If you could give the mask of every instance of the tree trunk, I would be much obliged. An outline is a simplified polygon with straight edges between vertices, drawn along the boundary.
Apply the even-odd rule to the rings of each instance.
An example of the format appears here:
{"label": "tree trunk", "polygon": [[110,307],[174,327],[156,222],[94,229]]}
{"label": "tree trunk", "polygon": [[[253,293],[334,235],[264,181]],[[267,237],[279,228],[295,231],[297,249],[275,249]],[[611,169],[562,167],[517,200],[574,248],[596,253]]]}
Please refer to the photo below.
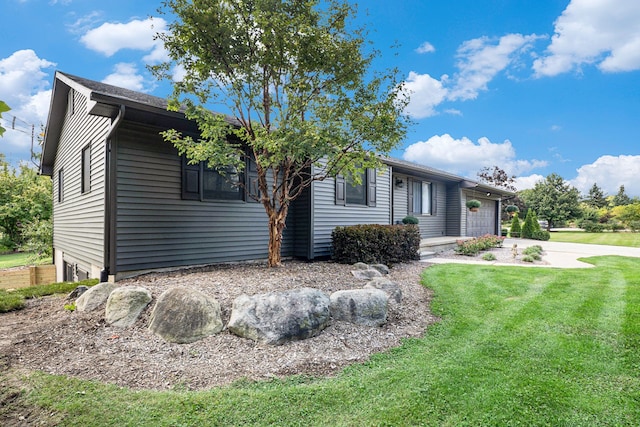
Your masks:
{"label": "tree trunk", "polygon": [[281,260],[281,248],[283,233],[285,226],[286,219],[288,208],[284,207],[279,210],[274,210],[268,213],[269,219],[269,225],[268,267],[279,267],[282,265]]}

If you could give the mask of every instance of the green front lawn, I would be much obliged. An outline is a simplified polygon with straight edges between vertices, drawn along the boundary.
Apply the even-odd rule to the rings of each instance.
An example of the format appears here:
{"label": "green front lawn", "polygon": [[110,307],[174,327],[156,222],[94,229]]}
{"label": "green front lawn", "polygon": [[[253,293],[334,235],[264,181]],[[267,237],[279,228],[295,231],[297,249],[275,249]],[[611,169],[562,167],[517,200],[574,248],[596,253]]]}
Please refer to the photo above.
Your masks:
{"label": "green front lawn", "polygon": [[581,243],[606,245],[621,246],[640,247],[640,233],[622,232],[616,232],[588,233],[580,231],[560,231],[551,233],[551,241],[560,242]]}
{"label": "green front lawn", "polygon": [[442,321],[430,327],[423,338],[406,340],[401,347],[372,357],[369,363],[354,365],[335,378],[319,379],[300,377],[256,383],[243,382],[207,391],[133,391],[125,388],[39,373],[23,378],[24,391],[11,403],[25,405],[25,413],[41,413],[63,425],[120,426],[236,425],[339,426],[494,426],[498,425],[553,426],[640,426],[640,264],[637,259],[618,257],[599,257],[589,259],[597,268],[564,270],[543,268],[501,267],[453,264],[432,266],[424,271],[423,284],[434,290],[433,311]]}

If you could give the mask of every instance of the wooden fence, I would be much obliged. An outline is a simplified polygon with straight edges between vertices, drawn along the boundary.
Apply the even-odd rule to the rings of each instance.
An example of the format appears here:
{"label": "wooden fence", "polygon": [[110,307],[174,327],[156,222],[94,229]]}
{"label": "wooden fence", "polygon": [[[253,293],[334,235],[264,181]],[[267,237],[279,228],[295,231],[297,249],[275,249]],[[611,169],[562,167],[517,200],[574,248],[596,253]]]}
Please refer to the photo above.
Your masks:
{"label": "wooden fence", "polygon": [[14,289],[37,285],[54,283],[56,280],[56,272],[55,265],[42,265],[38,266],[31,266],[18,269],[4,270],[0,270],[0,289]]}

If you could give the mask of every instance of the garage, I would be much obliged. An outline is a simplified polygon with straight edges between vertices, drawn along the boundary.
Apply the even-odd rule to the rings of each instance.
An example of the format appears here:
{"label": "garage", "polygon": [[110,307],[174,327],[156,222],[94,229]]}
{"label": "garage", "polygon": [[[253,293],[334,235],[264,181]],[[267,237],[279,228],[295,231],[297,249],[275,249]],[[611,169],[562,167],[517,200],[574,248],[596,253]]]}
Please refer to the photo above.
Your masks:
{"label": "garage", "polygon": [[467,200],[474,198],[480,201],[482,204],[477,212],[472,212],[467,209],[466,230],[466,236],[477,237],[487,234],[498,235],[496,228],[497,202],[493,200],[467,196]]}

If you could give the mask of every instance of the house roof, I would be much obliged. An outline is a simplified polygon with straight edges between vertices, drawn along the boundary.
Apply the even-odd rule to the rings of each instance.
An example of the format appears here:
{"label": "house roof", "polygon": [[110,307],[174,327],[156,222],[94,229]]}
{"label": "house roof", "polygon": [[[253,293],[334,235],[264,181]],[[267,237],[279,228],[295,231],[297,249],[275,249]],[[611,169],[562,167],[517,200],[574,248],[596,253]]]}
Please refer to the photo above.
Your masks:
{"label": "house roof", "polygon": [[[69,90],[73,89],[83,94],[88,99],[88,110],[89,114],[113,118],[117,116],[121,106],[131,109],[163,116],[169,118],[184,120],[184,116],[181,112],[168,111],[166,99],[57,71],[54,78],[52,96],[45,134],[41,164],[41,173],[48,175],[52,173],[53,164],[60,134],[65,117]],[[465,188],[502,195],[514,195],[514,192],[469,179],[434,168],[394,158],[382,157],[381,160],[386,164],[393,167],[395,171],[421,176],[451,183],[456,183]],[[239,125],[238,121],[228,115],[227,119],[231,124]]]}

